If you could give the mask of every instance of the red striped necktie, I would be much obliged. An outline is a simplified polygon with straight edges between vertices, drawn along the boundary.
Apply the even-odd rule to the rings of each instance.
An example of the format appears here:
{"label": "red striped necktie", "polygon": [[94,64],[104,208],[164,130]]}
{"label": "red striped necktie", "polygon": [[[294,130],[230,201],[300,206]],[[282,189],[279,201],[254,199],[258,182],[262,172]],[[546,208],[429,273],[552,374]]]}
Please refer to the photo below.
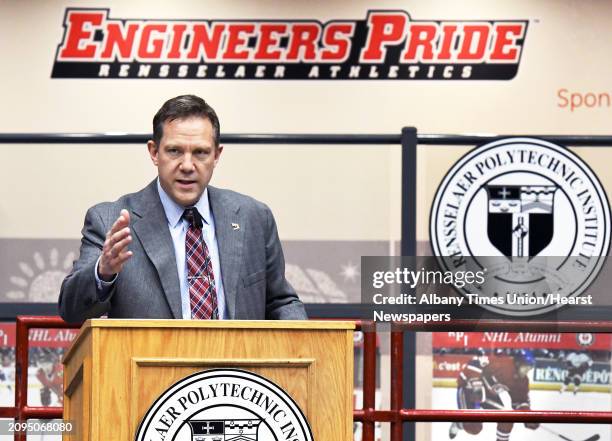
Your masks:
{"label": "red striped necktie", "polygon": [[217,295],[216,291],[214,275],[209,251],[202,234],[202,217],[194,206],[186,209],[183,214],[183,218],[190,224],[186,234],[185,246],[189,292],[192,319],[218,319]]}

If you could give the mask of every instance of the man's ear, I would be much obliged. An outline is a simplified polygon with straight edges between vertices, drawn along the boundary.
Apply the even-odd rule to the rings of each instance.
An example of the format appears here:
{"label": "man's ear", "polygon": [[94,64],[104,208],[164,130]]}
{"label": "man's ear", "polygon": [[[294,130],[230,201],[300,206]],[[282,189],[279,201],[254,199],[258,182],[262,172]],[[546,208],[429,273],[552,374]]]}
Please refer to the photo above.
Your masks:
{"label": "man's ear", "polygon": [[158,156],[159,150],[157,145],[153,140],[149,140],[147,143],[147,147],[152,161],[155,166],[158,166]]}
{"label": "man's ear", "polygon": [[218,164],[220,157],[224,147],[222,145],[218,145],[215,149],[215,154],[214,152],[215,158],[215,166]]}

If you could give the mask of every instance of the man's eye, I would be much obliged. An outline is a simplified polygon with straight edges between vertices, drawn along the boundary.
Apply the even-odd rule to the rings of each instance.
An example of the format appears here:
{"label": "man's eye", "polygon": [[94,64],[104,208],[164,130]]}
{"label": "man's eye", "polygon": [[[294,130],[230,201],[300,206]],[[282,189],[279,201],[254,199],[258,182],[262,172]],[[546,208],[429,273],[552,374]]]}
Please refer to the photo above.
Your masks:
{"label": "man's eye", "polygon": [[194,156],[200,159],[206,158],[208,154],[208,151],[202,150],[197,150],[194,152]]}
{"label": "man's eye", "polygon": [[177,155],[179,154],[179,150],[175,148],[168,148],[167,150],[168,154],[173,155]]}

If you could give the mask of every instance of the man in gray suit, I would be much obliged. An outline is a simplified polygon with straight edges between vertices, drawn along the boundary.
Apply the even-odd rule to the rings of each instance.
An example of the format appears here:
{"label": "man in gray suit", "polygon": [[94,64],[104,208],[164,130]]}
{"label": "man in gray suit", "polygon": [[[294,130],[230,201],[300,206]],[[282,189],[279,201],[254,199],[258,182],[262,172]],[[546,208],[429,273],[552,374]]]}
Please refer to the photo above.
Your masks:
{"label": "man in gray suit", "polygon": [[153,138],[147,145],[150,156],[158,171],[158,178],[139,192],[123,196],[117,201],[98,204],[88,210],[84,224],[79,258],[62,284],[59,300],[60,315],[67,321],[76,322],[106,314],[111,318],[306,319],[305,309],[294,290],[285,278],[284,259],[273,216],[267,206],[245,195],[208,186],[223,149],[219,142],[220,127],[216,113],[204,100],[191,94],[169,99],[153,118]]}

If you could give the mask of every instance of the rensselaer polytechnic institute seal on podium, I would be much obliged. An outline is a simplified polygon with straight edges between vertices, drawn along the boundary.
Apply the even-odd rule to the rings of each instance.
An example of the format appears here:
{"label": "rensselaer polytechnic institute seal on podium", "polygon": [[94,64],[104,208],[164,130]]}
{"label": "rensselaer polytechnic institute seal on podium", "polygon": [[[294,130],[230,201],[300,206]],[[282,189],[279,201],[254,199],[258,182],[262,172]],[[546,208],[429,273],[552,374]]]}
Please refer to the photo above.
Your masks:
{"label": "rensselaer polytechnic institute seal on podium", "polygon": [[313,441],[312,433],[304,415],[292,398],[278,386],[269,380],[250,372],[237,369],[214,369],[197,373],[184,378],[165,391],[152,405],[142,420],[136,435],[135,441]]}
{"label": "rensselaer polytechnic institute seal on podium", "polygon": [[610,241],[610,207],[601,183],[585,162],[568,149],[542,140],[529,138],[509,138],[495,141],[472,150],[458,161],[445,176],[436,193],[430,215],[430,237],[434,254],[445,271],[487,270],[486,282],[479,286],[465,286],[463,294],[478,295],[480,305],[489,310],[506,315],[535,315],[551,311],[565,304],[579,304],[579,297],[597,276],[608,252]]}

